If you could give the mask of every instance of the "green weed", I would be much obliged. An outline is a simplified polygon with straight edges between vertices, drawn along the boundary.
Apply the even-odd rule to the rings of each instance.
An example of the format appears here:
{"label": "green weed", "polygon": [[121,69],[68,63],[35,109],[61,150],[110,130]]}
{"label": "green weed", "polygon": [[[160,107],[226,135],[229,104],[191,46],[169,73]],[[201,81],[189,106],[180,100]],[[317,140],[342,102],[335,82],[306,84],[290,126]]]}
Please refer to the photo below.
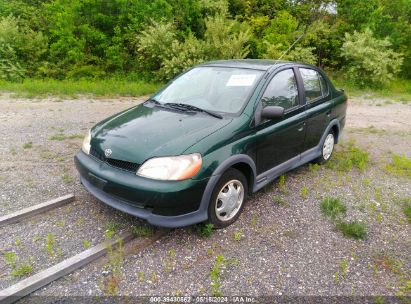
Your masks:
{"label": "green weed", "polygon": [[308,167],[310,172],[315,172],[319,170],[320,166],[319,164],[315,163],[309,163],[309,167]]}
{"label": "green weed", "polygon": [[66,139],[66,136],[65,135],[60,133],[61,134],[55,134],[49,137],[49,140],[62,141]]}
{"label": "green weed", "polygon": [[44,248],[47,253],[53,256],[55,256],[59,253],[61,253],[61,249],[60,251],[57,246],[57,242],[55,238],[54,234],[50,233],[46,236],[45,241],[45,243]]}
{"label": "green weed", "polygon": [[400,198],[399,203],[400,201],[401,206],[406,217],[409,223],[411,223],[411,198],[407,197],[403,197],[405,198]]}
{"label": "green weed", "polygon": [[82,240],[82,244],[85,249],[87,249],[91,247],[91,242],[87,240]]}
{"label": "green weed", "polygon": [[115,245],[115,249],[110,245],[107,249],[109,262],[107,266],[109,271],[110,271],[110,275],[104,279],[104,281],[102,285],[102,289],[105,293],[107,295],[113,296],[118,294],[119,291],[120,281],[122,274],[122,270],[121,270],[123,263],[123,247],[122,240],[118,240]]}
{"label": "green weed", "polygon": [[64,175],[63,173],[62,179],[65,184],[69,184],[73,182],[74,178],[68,174],[66,172]]}
{"label": "green weed", "polygon": [[306,198],[308,196],[309,192],[309,191],[308,187],[303,187],[300,192],[300,195],[302,198]]}
{"label": "green weed", "polygon": [[140,237],[149,237],[154,235],[155,231],[153,227],[147,226],[133,226],[132,228],[132,232],[135,236]]}
{"label": "green weed", "polygon": [[283,197],[279,196],[274,196],[273,198],[273,202],[279,205],[286,207],[290,206],[289,205],[285,199]]}
{"label": "green weed", "polygon": [[29,274],[32,273],[33,269],[31,265],[28,262],[18,263],[19,258],[13,253],[15,252],[7,252],[3,254],[5,262],[5,263],[12,268],[11,275],[14,277],[21,277]]}
{"label": "green weed", "polygon": [[386,171],[393,175],[411,177],[411,158],[408,157],[404,155],[403,156],[395,154],[392,156],[392,160],[391,163],[385,166]]}
{"label": "green weed", "polygon": [[224,266],[225,258],[221,255],[217,255],[216,259],[211,272],[210,273],[211,287],[211,291],[213,296],[222,296],[221,287],[221,277],[222,267]]}
{"label": "green weed", "polygon": [[117,222],[111,221],[106,225],[105,236],[108,238],[112,238],[116,233],[119,227],[119,224]]}
{"label": "green weed", "polygon": [[278,186],[281,191],[285,190],[285,187],[286,179],[285,175],[281,175],[278,179]]}
{"label": "green weed", "polygon": [[22,263],[17,266],[12,270],[11,275],[14,277],[22,277],[29,274],[33,272],[33,269],[31,265],[27,263]]}
{"label": "green weed", "polygon": [[340,263],[340,267],[342,275],[345,278],[347,275],[347,268],[348,270],[347,262],[344,258]]}
{"label": "green weed", "polygon": [[33,146],[32,142],[28,142],[24,144],[23,145],[23,149],[31,149]]}
{"label": "green weed", "polygon": [[334,157],[327,163],[327,167],[329,168],[347,172],[351,171],[354,167],[360,170],[364,170],[369,160],[369,156],[368,152],[362,150],[354,145],[354,142],[349,142],[347,146],[342,146],[341,151],[335,151]]}
{"label": "green weed", "polygon": [[322,201],[322,202],[320,206],[322,214],[327,217],[334,219],[338,218],[345,214],[347,209],[345,205],[343,204],[339,198],[327,197]]}
{"label": "green weed", "polygon": [[252,214],[251,221],[251,225],[254,226],[257,224],[257,215],[256,214]]}
{"label": "green weed", "polygon": [[142,271],[141,270],[138,274],[138,278],[140,282],[144,282],[145,278],[145,273]]}
{"label": "green weed", "polygon": [[82,134],[72,134],[66,137],[69,139],[83,139],[84,137],[84,135]]}
{"label": "green weed", "polygon": [[16,257],[14,252],[7,252],[3,254],[6,264],[9,264],[7,265],[11,266],[15,265],[16,261]]}
{"label": "green weed", "polygon": [[234,233],[233,237],[235,241],[241,241],[241,240],[243,236],[243,231],[242,229],[239,231],[234,232]]}
{"label": "green weed", "polygon": [[214,225],[210,223],[204,224],[203,223],[195,226],[195,231],[198,236],[203,237],[209,237],[213,234],[214,230]]}
{"label": "green weed", "polygon": [[341,232],[344,236],[349,237],[356,239],[365,239],[367,235],[367,229],[365,225],[356,221],[346,222],[342,221],[338,221],[336,224],[336,229]]}

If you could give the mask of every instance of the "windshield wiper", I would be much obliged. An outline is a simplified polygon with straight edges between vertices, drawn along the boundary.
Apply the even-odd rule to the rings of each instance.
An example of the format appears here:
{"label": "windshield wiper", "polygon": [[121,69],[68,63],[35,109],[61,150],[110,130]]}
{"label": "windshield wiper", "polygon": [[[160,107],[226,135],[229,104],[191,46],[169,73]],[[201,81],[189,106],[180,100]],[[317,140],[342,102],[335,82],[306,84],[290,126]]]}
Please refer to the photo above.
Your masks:
{"label": "windshield wiper", "polygon": [[150,102],[155,104],[156,105],[162,105],[162,103],[161,103],[157,100],[155,98],[151,98],[147,100],[146,101],[146,102]]}
{"label": "windshield wiper", "polygon": [[187,104],[179,103],[165,103],[164,105],[174,108],[190,111],[201,112],[205,113],[216,118],[222,119],[223,117],[221,115],[208,110],[203,109],[196,106],[191,105]]}

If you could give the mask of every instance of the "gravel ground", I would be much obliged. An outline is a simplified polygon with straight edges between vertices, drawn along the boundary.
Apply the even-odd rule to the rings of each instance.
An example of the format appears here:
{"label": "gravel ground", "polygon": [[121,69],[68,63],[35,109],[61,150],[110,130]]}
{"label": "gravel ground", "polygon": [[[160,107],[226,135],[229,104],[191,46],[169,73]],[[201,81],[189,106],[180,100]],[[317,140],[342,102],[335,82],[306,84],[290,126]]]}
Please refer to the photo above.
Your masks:
{"label": "gravel ground", "polygon": [[[396,103],[375,106],[385,101],[356,99],[350,101],[347,124],[342,139],[342,145],[355,139],[356,145],[370,154],[370,161],[364,171],[355,168],[348,172],[335,171],[324,165],[318,168],[306,165],[286,174],[284,186],[278,181],[252,196],[238,221],[227,229],[215,231],[210,237],[199,237],[195,227],[171,230],[164,237],[145,249],[131,247],[120,256],[111,255],[108,259],[93,263],[37,291],[34,295],[105,295],[109,294],[132,295],[208,295],[220,293],[226,295],[283,295],[352,296],[393,295],[410,292],[404,287],[411,279],[411,230],[401,208],[400,199],[411,199],[411,184],[409,178],[392,175],[384,169],[393,153],[411,156],[411,106]],[[83,249],[82,240],[89,240],[94,244],[103,239],[109,222],[119,223],[120,229],[141,223],[99,203],[82,189],[71,158],[81,144],[78,134],[83,134],[91,125],[110,114],[131,106],[142,99],[100,100],[85,99],[71,100],[36,100],[14,99],[3,96],[0,100],[0,214],[8,213],[69,192],[74,192],[78,198],[75,203],[34,219],[32,223],[14,225],[1,229],[0,252],[13,251],[24,260],[33,256],[34,272]],[[334,229],[332,222],[321,215],[319,204],[325,196],[339,197],[347,206],[347,220],[356,220],[367,225],[368,233],[366,240],[348,239]],[[54,234],[62,254],[52,258],[45,248],[45,237],[50,233]],[[0,257],[0,289],[16,280],[9,273],[11,269]],[[76,138],[57,141],[49,138],[60,133]],[[22,148],[27,142],[32,142],[32,148]]]}

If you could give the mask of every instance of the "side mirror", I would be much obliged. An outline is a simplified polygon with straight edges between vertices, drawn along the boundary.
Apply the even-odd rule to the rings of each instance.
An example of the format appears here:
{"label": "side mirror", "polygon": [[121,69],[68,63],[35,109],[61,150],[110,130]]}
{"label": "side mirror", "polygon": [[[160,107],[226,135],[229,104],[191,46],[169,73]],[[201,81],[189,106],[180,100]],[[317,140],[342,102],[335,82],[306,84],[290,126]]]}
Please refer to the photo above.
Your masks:
{"label": "side mirror", "polygon": [[262,110],[261,117],[265,119],[271,119],[280,118],[284,116],[284,108],[279,106],[267,106]]}

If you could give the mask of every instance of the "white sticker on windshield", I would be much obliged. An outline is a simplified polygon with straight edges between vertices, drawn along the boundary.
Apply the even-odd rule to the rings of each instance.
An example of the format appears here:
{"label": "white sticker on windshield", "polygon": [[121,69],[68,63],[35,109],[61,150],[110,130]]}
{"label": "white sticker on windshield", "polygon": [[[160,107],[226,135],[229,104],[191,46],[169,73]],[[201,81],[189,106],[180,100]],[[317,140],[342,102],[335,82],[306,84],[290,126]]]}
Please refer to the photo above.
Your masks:
{"label": "white sticker on windshield", "polygon": [[256,75],[254,74],[244,74],[240,75],[232,75],[227,82],[226,86],[252,86],[256,77]]}

